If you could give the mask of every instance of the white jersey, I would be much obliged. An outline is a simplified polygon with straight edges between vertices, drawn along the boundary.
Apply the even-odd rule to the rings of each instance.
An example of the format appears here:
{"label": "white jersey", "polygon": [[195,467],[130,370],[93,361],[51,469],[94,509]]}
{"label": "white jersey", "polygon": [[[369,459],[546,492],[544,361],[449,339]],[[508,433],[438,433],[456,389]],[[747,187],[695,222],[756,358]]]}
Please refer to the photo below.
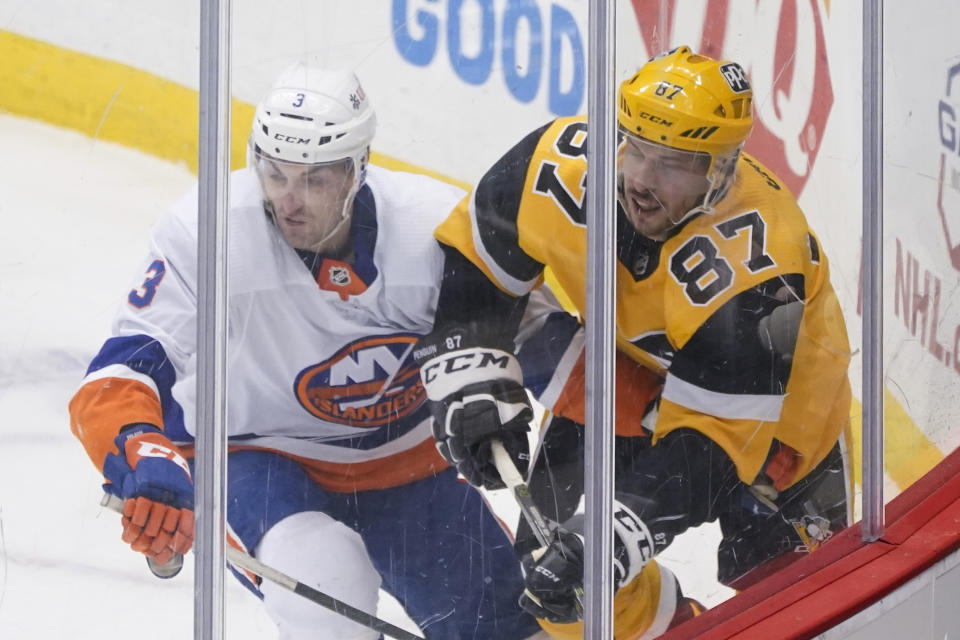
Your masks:
{"label": "white jersey", "polygon": [[[426,177],[370,167],[365,185],[357,194],[351,228],[356,258],[351,265],[326,259],[316,279],[264,212],[262,191],[255,173],[247,168],[231,174],[228,222],[228,432],[232,446],[267,448],[301,459],[332,489],[378,488],[416,479],[446,466],[434,450],[428,411],[418,369],[411,356],[413,343],[431,330],[443,268],[443,255],[432,231],[465,194],[461,189]],[[98,466],[121,426],[134,422],[158,422],[171,440],[189,445],[196,434],[197,196],[196,189],[175,204],[154,228],[144,272],[115,318],[113,333],[91,366],[70,408],[76,431]]]}

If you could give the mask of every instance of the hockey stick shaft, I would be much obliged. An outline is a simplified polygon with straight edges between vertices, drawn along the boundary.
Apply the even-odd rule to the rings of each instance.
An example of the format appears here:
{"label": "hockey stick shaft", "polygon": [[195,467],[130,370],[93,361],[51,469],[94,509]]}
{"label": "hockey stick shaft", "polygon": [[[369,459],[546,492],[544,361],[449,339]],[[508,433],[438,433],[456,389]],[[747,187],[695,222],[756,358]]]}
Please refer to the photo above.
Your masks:
{"label": "hockey stick shaft", "polygon": [[332,611],[357,623],[377,631],[397,640],[424,640],[421,636],[415,635],[367,613],[316,589],[302,583],[260,562],[251,556],[231,546],[227,546],[226,553],[228,560],[234,564],[279,585]]}
{"label": "hockey stick shaft", "polygon": [[[228,545],[226,545],[226,556],[231,563],[289,590],[352,621],[372,629],[397,640],[425,640],[421,636],[415,635],[296,580],[262,563],[243,551]],[[122,513],[124,500],[111,494],[104,494],[101,505],[118,512]],[[170,577],[176,574],[164,575],[166,565],[150,564],[151,571],[159,577]],[[167,564],[177,562],[182,565],[184,559],[179,554]],[[161,574],[156,573],[155,566],[160,570]]]}
{"label": "hockey stick shaft", "polygon": [[551,539],[551,531],[547,522],[535,504],[527,486],[509,454],[500,441],[494,440],[491,445],[495,465],[503,481],[514,497],[523,515],[541,546],[549,546]]}
{"label": "hockey stick shaft", "polygon": [[[503,481],[514,497],[523,516],[529,525],[539,543],[544,547],[549,546],[552,539],[552,532],[546,519],[534,503],[528,486],[502,443],[498,440],[494,440],[491,444],[494,463]],[[573,590],[577,601],[578,612],[582,614],[584,593],[581,585],[577,585]]]}

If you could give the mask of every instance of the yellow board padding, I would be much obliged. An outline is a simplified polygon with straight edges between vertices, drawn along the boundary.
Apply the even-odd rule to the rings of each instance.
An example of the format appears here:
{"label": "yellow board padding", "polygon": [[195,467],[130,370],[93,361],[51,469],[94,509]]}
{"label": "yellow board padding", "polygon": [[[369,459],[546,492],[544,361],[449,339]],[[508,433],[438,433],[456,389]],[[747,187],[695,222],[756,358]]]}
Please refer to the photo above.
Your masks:
{"label": "yellow board padding", "polygon": [[[0,58],[5,62],[0,68],[0,110],[82,132],[90,137],[118,143],[170,161],[182,163],[195,173],[198,159],[199,97],[197,91],[125,64],[70,50],[0,29]],[[900,403],[887,391],[885,395],[885,470],[901,490],[908,486],[944,457],[914,422]],[[254,106],[235,99],[232,103],[231,162],[233,167],[244,167],[248,134],[253,120]],[[467,189],[469,185],[423,168],[382,154],[373,154],[372,162],[387,168],[426,174]],[[854,440],[851,447],[855,478],[859,484],[861,474],[860,443],[861,407],[855,400],[851,412]],[[548,271],[546,278],[567,308],[572,309],[569,300]]]}
{"label": "yellow board padding", "polygon": [[[901,491],[905,489],[920,478],[942,460],[945,456],[929,439],[910,417],[904,407],[889,391],[884,389],[884,468],[889,477]],[[854,399],[851,411],[853,441],[851,445],[851,458],[855,483],[860,485],[862,477],[862,408],[859,402]],[[885,496],[885,501],[889,501],[893,496]]]}
{"label": "yellow board padding", "polygon": [[[183,163],[195,174],[198,166],[199,101],[198,91],[124,64],[59,47],[0,29],[0,59],[5,60],[0,70],[0,109],[13,114],[43,121],[57,126],[79,131],[93,138],[118,143],[170,161]],[[231,168],[245,167],[246,148],[255,108],[248,103],[233,98],[231,102]],[[371,161],[386,168],[426,174],[468,190],[468,184],[382,154],[373,153]]]}
{"label": "yellow board padding", "polygon": [[[198,92],[124,64],[69,50],[9,32],[0,31],[0,51],[4,64],[0,69],[0,108],[14,114],[41,120],[59,126],[79,131],[93,138],[118,143],[170,161],[184,163],[193,173],[197,170],[199,117]],[[231,163],[243,167],[245,151],[244,147],[253,115],[252,106],[233,100],[231,109],[234,126],[232,138]]]}

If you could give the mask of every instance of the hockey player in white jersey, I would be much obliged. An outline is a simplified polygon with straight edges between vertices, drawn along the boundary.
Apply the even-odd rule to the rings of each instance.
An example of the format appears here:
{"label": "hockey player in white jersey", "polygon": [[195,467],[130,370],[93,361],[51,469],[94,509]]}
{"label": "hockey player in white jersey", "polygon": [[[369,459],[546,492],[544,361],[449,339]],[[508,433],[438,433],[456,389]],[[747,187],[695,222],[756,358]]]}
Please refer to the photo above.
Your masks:
{"label": "hockey player in white jersey", "polygon": [[[233,172],[230,178],[228,340],[228,542],[304,583],[370,613],[376,612],[379,587],[393,594],[429,638],[506,640],[531,637],[540,627],[517,603],[523,588],[520,567],[508,538],[482,499],[435,450],[430,415],[411,347],[432,328],[444,257],[431,232],[465,194],[459,189],[423,176],[386,170],[367,164],[376,118],[354,73],[297,67],[286,72],[257,107],[246,168]],[[179,201],[154,227],[144,270],[115,318],[112,334],[96,356],[70,406],[71,428],[106,479],[105,489],[125,500],[122,540],[160,563],[192,547],[194,495],[191,475],[195,420],[197,281],[197,191]],[[236,577],[262,599],[283,640],[374,639],[379,634],[232,566]]]}

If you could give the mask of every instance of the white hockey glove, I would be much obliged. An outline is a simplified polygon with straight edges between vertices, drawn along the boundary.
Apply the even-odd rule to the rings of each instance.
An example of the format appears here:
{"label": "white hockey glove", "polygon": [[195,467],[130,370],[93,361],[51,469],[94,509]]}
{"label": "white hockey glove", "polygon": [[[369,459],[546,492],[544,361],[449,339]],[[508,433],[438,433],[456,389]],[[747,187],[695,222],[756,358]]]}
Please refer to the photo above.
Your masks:
{"label": "white hockey glove", "polygon": [[[573,516],[555,531],[550,545],[536,550],[521,559],[524,572],[525,590],[520,599],[520,606],[535,616],[556,623],[569,623],[577,621],[580,616],[575,590],[583,584],[584,564],[583,512]],[[653,556],[654,544],[648,527],[631,509],[619,501],[614,501],[614,590],[618,590],[636,577]]]}
{"label": "white hockey glove", "polygon": [[453,330],[437,341],[426,336],[418,345],[414,355],[421,368],[421,377],[434,416],[433,431],[439,453],[472,485],[497,490],[505,486],[494,464],[490,444],[494,440],[500,440],[521,472],[525,475],[529,459],[528,433],[533,413],[527,394],[522,384],[522,373],[518,362],[512,354],[500,349],[475,346],[464,347],[463,334]]}

